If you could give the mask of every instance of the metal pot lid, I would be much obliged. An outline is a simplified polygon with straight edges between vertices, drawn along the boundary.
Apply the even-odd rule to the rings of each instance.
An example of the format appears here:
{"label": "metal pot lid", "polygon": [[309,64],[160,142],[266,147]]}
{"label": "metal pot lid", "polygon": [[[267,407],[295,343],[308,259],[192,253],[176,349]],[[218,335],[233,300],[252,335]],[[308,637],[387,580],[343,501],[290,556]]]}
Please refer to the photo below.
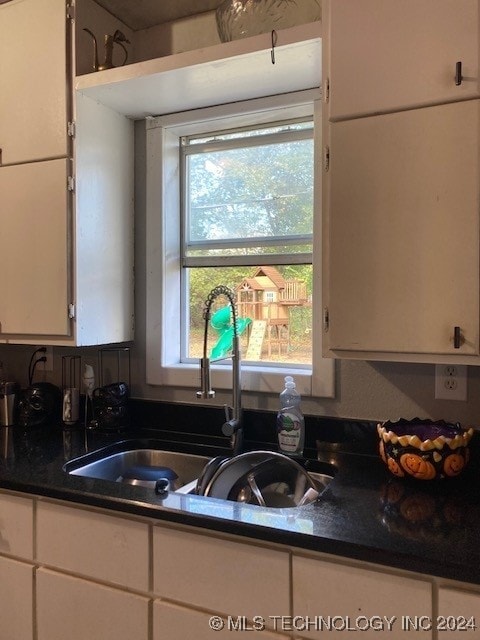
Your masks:
{"label": "metal pot lid", "polygon": [[205,492],[213,476],[220,467],[231,458],[224,456],[216,456],[207,462],[200,475],[197,481],[195,493],[198,495],[207,495]]}
{"label": "metal pot lid", "polygon": [[267,507],[281,508],[298,506],[314,501],[319,495],[315,484],[303,467],[296,461],[282,454],[268,451],[256,451],[242,454],[223,462],[215,471],[203,488],[203,495],[223,499],[249,503]]}

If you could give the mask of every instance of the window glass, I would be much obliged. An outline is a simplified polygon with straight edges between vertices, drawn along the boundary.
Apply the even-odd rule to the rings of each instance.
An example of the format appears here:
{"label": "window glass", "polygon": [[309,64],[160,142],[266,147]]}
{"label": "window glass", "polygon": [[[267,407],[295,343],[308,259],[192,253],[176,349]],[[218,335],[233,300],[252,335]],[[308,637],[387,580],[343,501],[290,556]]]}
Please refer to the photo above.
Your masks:
{"label": "window glass", "polygon": [[212,288],[221,284],[229,287],[236,293],[238,318],[243,319],[241,345],[243,359],[252,362],[310,366],[312,359],[312,255],[313,233],[313,121],[309,120],[273,124],[265,127],[230,131],[182,139],[182,261],[183,269],[182,288],[185,299],[183,360],[202,356],[204,327],[203,310],[205,301]]}
{"label": "window glass", "polygon": [[[189,287],[189,315],[187,335],[187,358],[198,358],[203,356],[204,323],[203,314],[205,300],[213,287],[223,284],[233,290],[236,294],[238,318],[251,320],[246,326],[241,322],[242,334],[240,340],[242,360],[252,362],[287,363],[294,365],[310,366],[312,361],[312,265],[274,266],[270,265],[261,267],[225,267],[188,269]],[[209,327],[209,352],[221,338],[221,333]],[[217,311],[228,303],[220,297],[211,312]]]}

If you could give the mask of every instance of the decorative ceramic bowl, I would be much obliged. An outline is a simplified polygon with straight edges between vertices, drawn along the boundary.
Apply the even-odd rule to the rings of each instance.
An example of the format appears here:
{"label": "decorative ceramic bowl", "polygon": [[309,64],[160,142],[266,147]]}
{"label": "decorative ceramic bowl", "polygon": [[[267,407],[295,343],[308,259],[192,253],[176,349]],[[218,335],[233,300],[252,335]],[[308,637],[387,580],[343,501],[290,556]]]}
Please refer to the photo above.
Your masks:
{"label": "decorative ceramic bowl", "polygon": [[456,477],[462,472],[469,460],[469,452],[468,445],[474,433],[473,428],[463,429],[459,424],[455,425],[440,421],[423,420],[416,418],[412,420],[402,419],[396,422],[385,422],[377,425],[378,434],[380,438],[379,453],[392,474],[398,477],[410,477],[421,480],[429,480]]}

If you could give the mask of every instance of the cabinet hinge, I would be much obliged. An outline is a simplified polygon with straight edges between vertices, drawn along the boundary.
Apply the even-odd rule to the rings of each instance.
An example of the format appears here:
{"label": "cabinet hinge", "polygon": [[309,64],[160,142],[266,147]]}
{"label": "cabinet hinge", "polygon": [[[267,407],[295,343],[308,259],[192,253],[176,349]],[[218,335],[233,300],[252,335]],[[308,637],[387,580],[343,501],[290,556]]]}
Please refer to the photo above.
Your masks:
{"label": "cabinet hinge", "polygon": [[75,317],[75,304],[71,303],[68,306],[68,315],[69,319],[74,319]]}
{"label": "cabinet hinge", "polygon": [[76,134],[76,123],[73,121],[71,121],[67,123],[67,135],[70,137],[74,138]]}
{"label": "cabinet hinge", "polygon": [[67,179],[67,189],[72,192],[75,191],[75,178],[72,176],[68,176]]}
{"label": "cabinet hinge", "polygon": [[324,102],[327,103],[329,102],[330,88],[329,82],[329,78],[326,78],[324,86],[324,94],[323,99],[324,97]]}
{"label": "cabinet hinge", "polygon": [[325,333],[328,332],[329,328],[329,312],[328,307],[324,307],[323,314],[323,330]]}
{"label": "cabinet hinge", "polygon": [[66,15],[67,19],[74,20],[75,20],[75,5],[71,4],[67,4],[66,9]]}
{"label": "cabinet hinge", "polygon": [[324,171],[327,172],[329,171],[330,161],[330,151],[329,146],[325,146],[324,148],[323,159],[323,163]]}

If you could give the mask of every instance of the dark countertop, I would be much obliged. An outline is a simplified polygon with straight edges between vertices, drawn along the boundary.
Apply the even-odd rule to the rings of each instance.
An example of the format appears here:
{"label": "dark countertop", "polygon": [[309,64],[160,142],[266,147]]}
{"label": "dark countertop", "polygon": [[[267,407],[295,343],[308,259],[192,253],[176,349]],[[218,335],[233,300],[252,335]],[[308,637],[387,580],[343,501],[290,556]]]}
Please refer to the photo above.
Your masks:
{"label": "dark countertop", "polygon": [[[155,494],[153,489],[70,475],[62,470],[65,462],[113,442],[131,438],[153,438],[161,443],[162,448],[209,455],[229,454],[228,444],[224,438],[214,435],[220,428],[208,429],[205,424],[221,425],[221,409],[198,418],[198,408],[182,408],[182,421],[188,415],[194,428],[184,432],[172,427],[173,419],[169,408],[161,419],[153,417],[151,406],[141,406],[137,414],[142,427],[122,433],[100,433],[77,428],[64,430],[60,425],[26,430],[19,427],[0,427],[0,488],[59,499],[257,539],[456,580],[480,584],[480,499],[479,456],[475,448],[468,467],[459,478],[430,482],[398,479],[391,476],[375,451],[376,436],[373,423],[318,418],[307,421],[307,465],[313,470],[322,470],[322,464],[334,463],[336,476],[316,503],[296,509],[272,509],[191,495],[183,495],[171,492],[163,499]],[[252,449],[273,448],[269,441],[273,428],[272,415],[251,412],[246,418],[246,431],[248,447]]]}

